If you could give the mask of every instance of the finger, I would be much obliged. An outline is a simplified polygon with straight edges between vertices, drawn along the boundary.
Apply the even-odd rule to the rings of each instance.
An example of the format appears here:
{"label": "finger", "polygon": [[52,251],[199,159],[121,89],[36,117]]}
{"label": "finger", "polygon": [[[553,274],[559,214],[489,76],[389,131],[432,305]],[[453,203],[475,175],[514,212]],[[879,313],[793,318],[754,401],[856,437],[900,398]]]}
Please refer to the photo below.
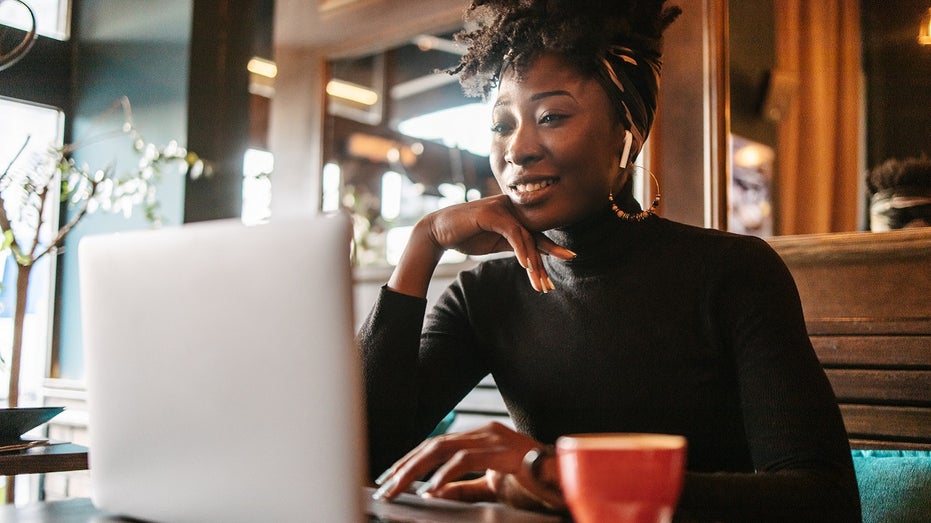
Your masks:
{"label": "finger", "polygon": [[444,485],[428,494],[433,497],[470,502],[492,502],[497,500],[495,493],[489,488],[485,478],[477,478],[477,479],[453,482]]}
{"label": "finger", "polygon": [[529,449],[539,444],[535,441],[498,422],[491,422],[470,431],[438,437],[437,446],[445,446],[456,451],[434,472],[429,482],[419,489],[425,493],[445,484],[459,479],[470,472],[486,472],[490,469],[512,471],[522,463],[523,457]]}
{"label": "finger", "polygon": [[540,281],[539,264],[534,262],[534,261],[531,257],[527,257],[524,262],[526,269],[528,278],[533,289],[538,292],[545,292],[549,289]]}
{"label": "finger", "polygon": [[554,242],[543,234],[538,234],[535,236],[537,249],[545,254],[561,259],[566,260],[574,259],[577,255],[576,253]]}
{"label": "finger", "polygon": [[[482,215],[476,223],[479,228],[500,235],[513,251],[518,262],[525,270],[532,287],[538,292],[546,292],[550,289],[534,235],[523,224],[508,198],[499,196],[486,199],[487,207],[491,212]],[[506,250],[502,247],[499,251]]]}
{"label": "finger", "polygon": [[463,448],[488,446],[486,434],[476,431],[443,435],[426,440],[391,467],[386,473],[377,478],[382,481],[382,485],[373,493],[373,498],[390,500],[402,493],[414,482],[418,480],[434,469],[445,463]]}
{"label": "finger", "polygon": [[374,484],[381,486],[385,485],[389,481],[396,475],[398,470],[414,456],[427,444],[429,440],[425,440],[412,450],[407,453],[407,454],[397,461],[374,480]]}
{"label": "finger", "polygon": [[549,277],[543,262],[542,253],[536,247],[536,241],[534,240],[534,252],[533,257],[536,270],[536,276],[539,288],[541,289],[544,294],[555,289],[552,281]]}
{"label": "finger", "polygon": [[546,273],[542,262],[542,258],[536,246],[536,241],[533,235],[515,219],[506,226],[498,226],[497,232],[510,244],[520,265],[526,270],[528,278],[533,288],[538,292],[548,292],[549,287],[546,283]]}
{"label": "finger", "polygon": [[533,235],[528,233],[529,245],[525,247],[527,254],[523,264],[527,269],[527,273],[533,287],[537,292],[546,293],[554,288],[543,263],[542,254],[537,248],[535,239]]}
{"label": "finger", "polygon": [[507,447],[487,447],[485,448],[469,448],[459,450],[431,476],[429,480],[418,490],[418,494],[432,494],[447,484],[458,480],[469,473],[485,471],[489,469],[500,470],[506,470],[514,459]]}
{"label": "finger", "polygon": [[406,480],[404,476],[401,472],[406,468],[411,461],[416,459],[417,455],[424,451],[424,449],[430,442],[429,438],[423,442],[397,461],[377,478],[376,477],[375,482],[379,487],[371,496],[375,499],[381,499],[390,500],[406,490],[414,480]]}

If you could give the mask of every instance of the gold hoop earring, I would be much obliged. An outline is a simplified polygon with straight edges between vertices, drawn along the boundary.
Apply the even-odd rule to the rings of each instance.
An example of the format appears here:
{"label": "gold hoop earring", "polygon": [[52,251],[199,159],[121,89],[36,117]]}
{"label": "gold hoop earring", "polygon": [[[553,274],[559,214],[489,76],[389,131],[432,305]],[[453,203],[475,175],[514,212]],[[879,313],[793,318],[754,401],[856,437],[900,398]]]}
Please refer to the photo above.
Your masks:
{"label": "gold hoop earring", "polygon": [[655,214],[655,210],[659,205],[661,197],[658,181],[653,173],[645,170],[651,177],[656,187],[656,193],[649,207],[636,214],[627,213],[618,207],[614,199],[613,192],[609,191],[609,200],[611,203],[611,210],[619,218],[626,221],[640,222]]}

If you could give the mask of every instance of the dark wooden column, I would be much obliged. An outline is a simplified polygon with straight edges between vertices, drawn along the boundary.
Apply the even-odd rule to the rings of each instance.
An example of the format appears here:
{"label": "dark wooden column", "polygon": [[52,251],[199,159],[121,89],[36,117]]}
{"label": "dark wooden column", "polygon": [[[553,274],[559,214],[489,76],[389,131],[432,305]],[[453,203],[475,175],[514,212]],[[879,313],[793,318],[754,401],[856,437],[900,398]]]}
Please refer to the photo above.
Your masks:
{"label": "dark wooden column", "polygon": [[212,177],[188,180],[185,191],[184,222],[191,222],[241,216],[242,198],[242,161],[249,137],[250,103],[248,61],[256,52],[257,35],[270,35],[270,0],[194,0],[191,45],[188,120],[188,147],[209,161],[213,169]]}

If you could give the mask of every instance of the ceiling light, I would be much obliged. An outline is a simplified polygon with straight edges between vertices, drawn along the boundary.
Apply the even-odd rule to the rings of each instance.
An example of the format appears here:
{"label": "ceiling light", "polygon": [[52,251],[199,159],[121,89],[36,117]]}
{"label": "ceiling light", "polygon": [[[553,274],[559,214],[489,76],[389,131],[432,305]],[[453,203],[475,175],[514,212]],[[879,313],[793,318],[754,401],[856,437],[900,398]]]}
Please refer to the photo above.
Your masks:
{"label": "ceiling light", "polygon": [[249,72],[268,78],[275,78],[277,74],[277,67],[275,62],[256,57],[252,57],[247,64],[247,68]]}
{"label": "ceiling light", "polygon": [[364,133],[353,133],[347,138],[346,151],[351,156],[366,159],[374,163],[400,164],[406,167],[410,167],[416,164],[419,156],[415,147],[387,138]]}
{"label": "ceiling light", "polygon": [[441,51],[461,56],[465,54],[467,50],[466,46],[454,40],[430,35],[418,35],[411,41],[422,51]]}
{"label": "ceiling light", "polygon": [[931,45],[931,9],[930,7],[921,20],[921,24],[919,29],[919,33],[918,40],[920,44],[925,45]]}
{"label": "ceiling light", "polygon": [[378,94],[373,90],[348,82],[340,80],[330,80],[326,87],[326,91],[329,95],[358,103],[363,105],[370,106],[375,105],[378,100]]}

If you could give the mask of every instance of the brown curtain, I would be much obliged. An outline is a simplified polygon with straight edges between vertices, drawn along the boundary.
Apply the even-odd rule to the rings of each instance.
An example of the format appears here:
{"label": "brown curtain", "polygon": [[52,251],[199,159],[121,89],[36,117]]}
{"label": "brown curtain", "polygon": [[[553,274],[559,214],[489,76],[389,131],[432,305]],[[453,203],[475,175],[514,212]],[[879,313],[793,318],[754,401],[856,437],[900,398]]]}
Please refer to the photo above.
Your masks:
{"label": "brown curtain", "polygon": [[778,172],[774,181],[778,212],[775,217],[778,234],[795,234],[852,231],[857,230],[858,192],[860,173],[861,52],[860,44],[859,0],[775,0],[776,16],[776,69],[797,80],[797,89],[788,112],[779,124],[777,153]]}

